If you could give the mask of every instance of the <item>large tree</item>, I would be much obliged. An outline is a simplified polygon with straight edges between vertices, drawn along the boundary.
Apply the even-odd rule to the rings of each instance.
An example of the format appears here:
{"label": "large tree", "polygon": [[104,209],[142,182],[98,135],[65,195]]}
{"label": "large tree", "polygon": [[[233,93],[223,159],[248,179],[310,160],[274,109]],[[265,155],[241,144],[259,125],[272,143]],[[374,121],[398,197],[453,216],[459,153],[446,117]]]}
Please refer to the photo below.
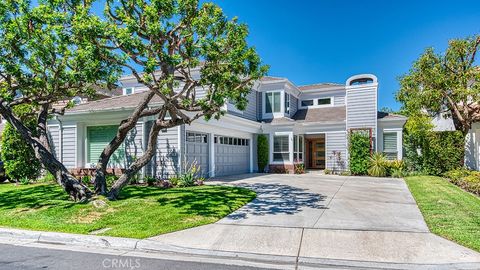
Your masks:
{"label": "large tree", "polygon": [[476,59],[477,53],[480,43],[480,36],[471,37],[471,38],[451,40],[445,53],[441,54],[435,52],[432,48],[428,48],[413,65],[409,73],[400,78],[400,83],[401,87],[397,95],[397,99],[403,103],[403,108],[408,114],[415,115],[425,113],[433,117],[440,116],[452,119],[456,129],[466,135],[471,128],[473,123],[480,121],[480,68]]}
{"label": "large tree", "polygon": [[[158,132],[162,129],[190,123],[202,117],[207,119],[220,117],[223,113],[222,108],[227,100],[234,102],[239,109],[245,108],[247,102],[246,97],[255,81],[267,73],[267,67],[262,65],[261,61],[254,48],[248,46],[246,39],[248,34],[246,25],[238,23],[236,18],[229,20],[219,7],[211,3],[199,4],[199,0],[108,0],[105,10],[106,23],[98,19],[99,26],[94,29],[104,29],[96,33],[86,28],[85,34],[98,41],[99,47],[110,49],[118,54],[114,57],[106,57],[107,60],[123,66],[127,71],[131,72],[138,82],[149,89],[130,117],[121,122],[116,136],[103,151],[96,166],[95,184],[97,193],[106,193],[105,172],[109,159],[141,117],[153,115],[154,119],[144,154],[127,167],[124,173],[113,185],[108,193],[110,198],[115,199],[121,190],[135,174],[150,161],[155,152]],[[148,106],[154,97],[160,99],[162,105],[157,107]]]}
{"label": "large tree", "polygon": [[[60,1],[39,0],[34,8],[29,0],[8,0],[0,2],[0,113],[21,135],[24,139],[34,150],[36,156],[47,170],[55,176],[57,181],[74,200],[87,200],[91,194],[89,189],[69,173],[65,166],[55,158],[49,143],[47,131],[47,120],[53,114],[62,114],[65,108],[54,108],[52,105],[60,101],[68,100],[77,95],[93,95],[97,84],[108,84],[116,80],[118,68],[113,64],[103,60],[99,56],[109,55],[110,51],[89,43],[78,30],[83,29],[90,24],[89,1],[72,0]],[[27,104],[31,106],[36,120],[35,130],[30,129],[15,112],[15,107]]]}

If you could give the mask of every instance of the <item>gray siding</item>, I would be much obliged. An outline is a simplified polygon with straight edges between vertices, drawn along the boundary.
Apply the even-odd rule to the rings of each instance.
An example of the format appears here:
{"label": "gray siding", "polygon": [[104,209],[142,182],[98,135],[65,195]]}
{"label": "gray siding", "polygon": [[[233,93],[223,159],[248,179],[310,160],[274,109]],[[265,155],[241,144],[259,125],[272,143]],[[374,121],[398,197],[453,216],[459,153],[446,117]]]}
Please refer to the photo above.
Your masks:
{"label": "gray siding", "polygon": [[228,113],[237,116],[254,121],[258,120],[257,119],[257,91],[256,91],[252,89],[247,96],[248,103],[246,109],[241,113],[236,112],[235,109],[236,111],[235,105],[228,103],[227,105]]}
{"label": "gray siding", "polygon": [[345,95],[335,95],[334,98],[334,105],[337,106],[344,106],[345,104]]}
{"label": "gray siding", "polygon": [[62,161],[66,168],[75,168],[76,166],[76,126],[64,126],[62,132],[63,136],[62,147]]}
{"label": "gray siding", "polygon": [[124,145],[125,143],[126,162],[125,167],[127,167],[131,165],[138,157],[142,156],[144,151],[143,146],[144,146],[143,141],[144,136],[143,131],[143,123],[139,122],[141,123],[137,123],[135,128],[130,131],[125,140]]}
{"label": "gray siding", "polygon": [[257,120],[261,120],[263,117],[262,112],[263,114],[263,93],[261,92],[256,91],[257,97]]}
{"label": "gray siding", "polygon": [[48,126],[48,130],[49,134],[50,145],[52,152],[57,159],[61,158],[60,157],[59,148],[60,143],[59,132],[59,126],[57,125],[55,126]]}
{"label": "gray siding", "polygon": [[377,98],[376,99],[377,91],[377,87],[367,87],[359,88],[354,88],[347,90],[347,130],[354,128],[371,128],[375,129],[376,125],[377,121],[377,104],[376,106]]}
{"label": "gray siding", "polygon": [[179,158],[178,139],[179,141],[178,127],[172,128],[160,131],[157,141],[157,152],[152,161],[151,171],[146,174],[148,174],[162,179],[169,178],[176,175],[178,173],[179,163]]}
{"label": "gray siding", "polygon": [[295,96],[291,95],[290,96],[290,117],[293,117],[297,111],[298,109],[298,100]]}
{"label": "gray siding", "polygon": [[[326,133],[326,165],[327,169],[334,170],[340,170],[342,171],[348,169],[347,152],[347,139],[346,132],[342,131],[343,132],[336,132]],[[339,161],[334,154],[334,150],[336,152],[340,151],[341,155],[341,159]]]}

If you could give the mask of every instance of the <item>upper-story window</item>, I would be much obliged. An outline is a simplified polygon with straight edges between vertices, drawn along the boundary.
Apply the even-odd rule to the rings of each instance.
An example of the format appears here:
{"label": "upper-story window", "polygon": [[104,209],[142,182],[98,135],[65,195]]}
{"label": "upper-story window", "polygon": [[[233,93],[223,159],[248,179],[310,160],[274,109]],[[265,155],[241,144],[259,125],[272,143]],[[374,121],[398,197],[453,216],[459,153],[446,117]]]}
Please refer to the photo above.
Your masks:
{"label": "upper-story window", "polygon": [[281,112],[281,92],[279,91],[275,92],[267,92],[265,95],[266,98],[265,111],[266,114],[277,113]]}
{"label": "upper-story window", "polygon": [[285,92],[284,97],[285,114],[289,114],[290,112],[290,96],[287,92],[286,94]]}
{"label": "upper-story window", "polygon": [[304,108],[311,107],[318,107],[331,106],[333,103],[333,99],[332,97],[329,97],[325,98],[320,98],[316,99],[302,100],[300,105]]}
{"label": "upper-story window", "polygon": [[312,106],[314,105],[314,101],[312,100],[302,100],[301,102],[301,106],[304,107]]}
{"label": "upper-story window", "polygon": [[331,103],[331,98],[321,98],[317,100],[317,104],[320,105],[330,105]]}
{"label": "upper-story window", "polygon": [[123,88],[123,95],[127,95],[134,94],[134,88],[132,87],[126,87],[128,88]]}
{"label": "upper-story window", "polygon": [[373,79],[371,78],[358,78],[360,79],[355,79],[350,82],[350,85],[360,85],[373,83]]}

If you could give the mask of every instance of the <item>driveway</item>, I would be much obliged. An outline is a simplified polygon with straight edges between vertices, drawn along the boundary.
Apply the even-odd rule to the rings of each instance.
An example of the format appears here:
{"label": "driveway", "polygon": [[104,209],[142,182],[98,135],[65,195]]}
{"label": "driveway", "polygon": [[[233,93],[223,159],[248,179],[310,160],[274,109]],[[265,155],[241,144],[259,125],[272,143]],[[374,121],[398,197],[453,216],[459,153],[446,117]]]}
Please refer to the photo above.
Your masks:
{"label": "driveway", "polygon": [[257,198],[250,203],[214,224],[159,236],[151,239],[167,244],[198,249],[292,257],[296,258],[298,269],[314,265],[340,265],[346,267],[371,267],[409,269],[426,268],[443,269],[477,269],[480,265],[480,254],[430,233],[416,204],[403,179],[328,176],[311,173],[303,175],[246,175],[230,177],[213,181],[209,184],[233,185],[254,189],[257,193]]}

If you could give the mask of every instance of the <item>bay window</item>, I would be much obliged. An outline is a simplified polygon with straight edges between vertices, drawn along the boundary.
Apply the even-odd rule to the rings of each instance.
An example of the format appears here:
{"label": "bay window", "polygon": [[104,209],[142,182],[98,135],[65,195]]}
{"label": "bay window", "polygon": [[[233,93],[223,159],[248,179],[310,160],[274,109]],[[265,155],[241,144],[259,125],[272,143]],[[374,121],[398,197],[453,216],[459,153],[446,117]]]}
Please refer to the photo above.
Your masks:
{"label": "bay window", "polygon": [[287,135],[275,135],[273,138],[273,161],[276,162],[282,162],[289,161],[289,154],[290,156],[289,147],[289,136]]}
{"label": "bay window", "polygon": [[284,102],[285,110],[285,114],[289,114],[290,112],[290,95],[287,93],[285,93],[284,96]]}
{"label": "bay window", "polygon": [[294,135],[294,162],[303,162],[304,144],[304,140],[303,136],[300,136]]}
{"label": "bay window", "polygon": [[281,112],[281,92],[279,91],[275,92],[267,92],[265,95],[265,113],[269,114],[273,113],[277,113]]}

